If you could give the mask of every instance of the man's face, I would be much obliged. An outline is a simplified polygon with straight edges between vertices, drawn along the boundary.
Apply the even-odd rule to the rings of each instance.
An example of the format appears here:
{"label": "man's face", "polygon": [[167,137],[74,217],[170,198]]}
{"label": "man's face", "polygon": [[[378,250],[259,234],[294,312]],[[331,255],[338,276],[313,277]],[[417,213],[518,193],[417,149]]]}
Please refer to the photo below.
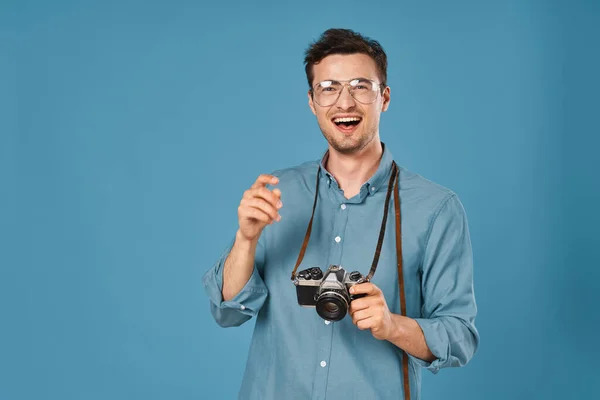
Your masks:
{"label": "man's face", "polygon": [[[378,138],[380,114],[388,109],[390,98],[390,87],[385,88],[383,95],[379,89],[376,100],[370,104],[364,104],[354,99],[348,91],[348,87],[344,87],[338,99],[333,105],[323,106],[316,103],[309,91],[309,106],[317,118],[321,131],[332,148],[341,153],[346,154],[356,153],[366,147],[374,138]],[[313,86],[322,81],[333,80],[345,83],[356,78],[367,78],[377,83],[381,83],[374,60],[366,54],[353,54],[349,55],[329,55],[313,67],[314,76],[313,81]],[[343,117],[358,119],[358,124],[355,120],[344,124],[338,119]]]}

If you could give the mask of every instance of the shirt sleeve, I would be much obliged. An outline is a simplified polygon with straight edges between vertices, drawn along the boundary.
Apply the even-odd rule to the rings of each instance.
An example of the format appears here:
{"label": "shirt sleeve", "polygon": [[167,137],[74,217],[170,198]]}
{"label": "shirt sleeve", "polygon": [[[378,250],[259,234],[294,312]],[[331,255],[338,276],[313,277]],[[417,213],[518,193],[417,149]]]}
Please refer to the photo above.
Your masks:
{"label": "shirt sleeve", "polygon": [[479,335],[475,325],[477,310],[474,293],[473,280],[473,258],[466,214],[458,197],[453,192],[441,206],[440,210],[433,220],[422,264],[422,292],[424,301],[421,318],[415,319],[422,329],[428,347],[437,359],[430,363],[411,356],[417,363],[433,373],[437,373],[441,368],[464,366],[473,356],[479,344]]}
{"label": "shirt sleeve", "polygon": [[239,326],[258,314],[268,295],[268,290],[258,269],[262,270],[264,259],[264,245],[262,235],[258,243],[255,256],[255,263],[253,271],[247,283],[237,295],[232,299],[228,301],[224,301],[222,296],[223,278],[223,270],[225,262],[233,246],[234,241],[227,247],[221,256],[213,266],[205,274],[202,279],[205,291],[209,298],[210,310],[216,322],[223,327]]}

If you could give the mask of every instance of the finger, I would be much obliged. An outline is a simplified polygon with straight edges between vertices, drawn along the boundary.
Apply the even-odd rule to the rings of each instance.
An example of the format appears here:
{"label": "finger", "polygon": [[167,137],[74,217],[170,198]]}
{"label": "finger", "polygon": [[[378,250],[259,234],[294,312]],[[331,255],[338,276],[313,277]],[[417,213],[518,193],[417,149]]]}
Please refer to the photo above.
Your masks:
{"label": "finger", "polygon": [[260,209],[256,208],[240,206],[239,209],[239,214],[241,218],[248,219],[252,219],[260,221],[266,224],[270,224],[273,221],[271,217]]}
{"label": "finger", "polygon": [[374,325],[374,319],[372,317],[365,319],[361,320],[356,323],[356,326],[361,330],[371,329]]}
{"label": "finger", "polygon": [[272,206],[272,204],[259,197],[254,197],[254,198],[242,200],[242,205],[246,207],[256,208],[259,209],[271,217],[272,220],[279,220],[280,216],[276,208]]}
{"label": "finger", "polygon": [[368,298],[362,298],[351,301],[350,306],[350,312],[351,314],[355,312],[369,308],[371,304],[371,300]]}
{"label": "finger", "polygon": [[354,285],[350,288],[350,294],[365,294],[368,296],[376,294],[379,292],[379,288],[377,286],[372,283],[368,282],[364,283],[362,283]]}
{"label": "finger", "polygon": [[278,178],[272,175],[268,174],[261,174],[256,180],[252,186],[252,188],[264,187],[268,184],[277,184],[278,182]]}
{"label": "finger", "polygon": [[261,186],[260,188],[250,189],[249,197],[256,197],[264,199],[277,209],[281,208],[282,206],[281,200],[270,190]]}
{"label": "finger", "polygon": [[354,324],[362,320],[372,317],[372,311],[369,309],[362,309],[364,310],[357,311],[352,314],[352,319]]}

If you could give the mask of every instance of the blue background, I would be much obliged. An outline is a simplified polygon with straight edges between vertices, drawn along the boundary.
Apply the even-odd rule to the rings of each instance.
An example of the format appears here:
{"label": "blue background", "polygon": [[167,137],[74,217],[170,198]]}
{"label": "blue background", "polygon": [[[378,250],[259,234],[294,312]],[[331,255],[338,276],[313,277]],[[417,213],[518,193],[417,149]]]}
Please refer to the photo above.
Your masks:
{"label": "blue background", "polygon": [[400,164],[456,191],[468,212],[474,250],[476,293],[480,312],[477,323],[482,339],[480,350],[466,368],[424,374],[423,399],[585,399],[597,392],[600,314],[597,310],[599,271],[600,181],[596,175],[600,125],[598,117],[600,2],[562,1],[283,2],[119,1],[0,2],[0,236],[0,399],[231,399],[236,398],[254,322],[235,329],[221,329],[212,321],[200,279],[232,237],[237,225],[236,209],[243,191],[262,173],[320,157],[327,146],[307,105],[303,53],[308,43],[329,27],[349,27],[379,40],[388,53],[392,104],[382,121],[381,134]]}

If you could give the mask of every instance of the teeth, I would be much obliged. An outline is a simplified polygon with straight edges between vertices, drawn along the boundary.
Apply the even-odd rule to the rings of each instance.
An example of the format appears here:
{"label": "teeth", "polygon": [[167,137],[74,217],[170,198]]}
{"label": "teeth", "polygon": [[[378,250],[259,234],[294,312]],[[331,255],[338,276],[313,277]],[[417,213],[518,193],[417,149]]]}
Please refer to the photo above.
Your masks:
{"label": "teeth", "polygon": [[355,121],[359,121],[362,119],[358,117],[345,117],[343,118],[335,118],[334,121],[333,119],[334,123],[348,122]]}

